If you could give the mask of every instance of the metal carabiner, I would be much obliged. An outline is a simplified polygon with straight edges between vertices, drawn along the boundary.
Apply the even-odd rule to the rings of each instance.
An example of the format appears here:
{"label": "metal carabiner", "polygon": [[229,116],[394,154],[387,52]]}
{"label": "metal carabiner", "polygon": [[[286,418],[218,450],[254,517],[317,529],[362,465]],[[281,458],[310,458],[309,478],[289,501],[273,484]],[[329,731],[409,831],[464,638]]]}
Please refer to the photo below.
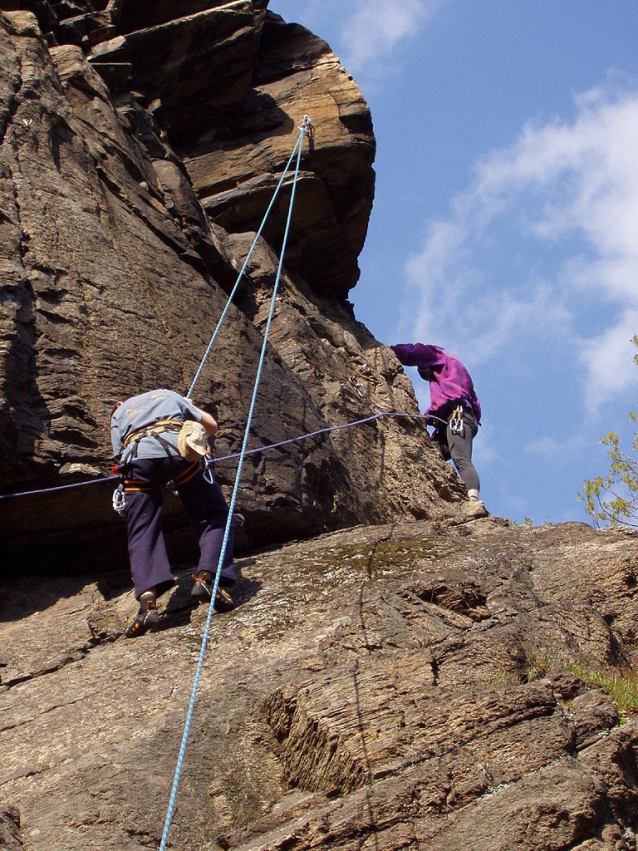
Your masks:
{"label": "metal carabiner", "polygon": [[463,410],[462,406],[458,406],[454,411],[449,421],[449,426],[451,433],[463,437],[464,433]]}
{"label": "metal carabiner", "polygon": [[113,493],[112,501],[113,509],[121,516],[125,516],[126,504],[124,486],[121,482]]}
{"label": "metal carabiner", "polygon": [[215,484],[214,474],[212,470],[213,464],[213,459],[208,454],[203,457],[202,462],[204,469],[202,474],[204,479],[210,484]]}

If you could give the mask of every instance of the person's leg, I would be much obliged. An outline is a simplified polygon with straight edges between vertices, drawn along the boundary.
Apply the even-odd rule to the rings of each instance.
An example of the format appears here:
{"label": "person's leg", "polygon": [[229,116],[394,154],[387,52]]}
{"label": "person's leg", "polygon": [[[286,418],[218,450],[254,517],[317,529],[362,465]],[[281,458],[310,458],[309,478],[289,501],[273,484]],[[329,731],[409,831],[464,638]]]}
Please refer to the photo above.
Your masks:
{"label": "person's leg", "polygon": [[464,413],[463,422],[463,434],[461,435],[452,432],[448,423],[447,440],[451,458],[458,473],[465,485],[470,498],[478,499],[480,491],[480,482],[478,474],[472,462],[472,442],[477,432],[476,420],[471,416]]}
{"label": "person's leg", "polygon": [[164,593],[174,582],[174,578],[171,572],[162,530],[162,496],[159,485],[164,481],[163,468],[151,459],[136,459],[131,463],[125,483],[126,514],[130,563],[132,576],[135,588],[135,594],[138,599],[146,592]]}
{"label": "person's leg", "polygon": [[[200,596],[204,599],[210,599],[212,589],[211,584],[216,574],[223,545],[229,512],[228,506],[218,484],[207,480],[200,470],[196,470],[194,475],[188,469],[174,479],[187,514],[200,530],[200,558],[197,572],[198,584],[193,590],[194,596]],[[228,587],[236,583],[236,571],[233,560],[234,522],[232,518],[229,527],[220,576],[220,585]],[[216,608],[233,608],[232,599],[228,593],[220,589],[216,603]]]}

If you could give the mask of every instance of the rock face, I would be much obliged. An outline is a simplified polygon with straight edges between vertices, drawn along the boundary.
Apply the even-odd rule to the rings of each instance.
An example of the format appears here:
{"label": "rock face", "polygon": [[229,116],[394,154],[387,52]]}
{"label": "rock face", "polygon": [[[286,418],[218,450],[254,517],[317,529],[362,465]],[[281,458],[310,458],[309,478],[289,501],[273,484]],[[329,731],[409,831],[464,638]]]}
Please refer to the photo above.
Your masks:
{"label": "rock face", "polygon": [[[437,849],[628,851],[636,847],[638,800],[638,724],[621,713],[605,691],[588,684],[595,671],[622,676],[638,658],[638,535],[620,532],[596,532],[580,523],[536,529],[509,529],[504,521],[451,518],[440,522],[424,521],[342,531],[245,559],[237,610],[214,617],[169,844],[182,851],[308,849]],[[126,574],[15,580],[1,589],[0,785],[4,800],[20,811],[23,840],[28,851],[138,851],[159,846],[206,611],[188,609],[189,571],[184,571],[167,605],[161,631],[130,641],[121,638],[123,616],[134,608]]]}
{"label": "rock face", "polygon": [[[267,0],[0,0],[0,469],[7,492],[65,483],[109,472],[108,418],[116,398],[156,386],[187,390],[298,135],[297,124],[307,112],[316,128],[304,148],[291,239],[272,325],[251,446],[256,447],[366,418],[366,423],[249,456],[239,499],[244,547],[310,538],[243,558],[237,610],[214,618],[168,847],[186,851],[420,850],[635,851],[638,826],[638,724],[607,693],[638,663],[638,538],[633,533],[597,532],[578,524],[538,529],[510,529],[504,520],[465,520],[457,506],[462,490],[416,420],[368,419],[380,411],[416,413],[416,399],[395,358],[356,321],[346,296],[358,277],[357,261],[372,204],[374,142],[368,110],[356,86],[323,41],[267,12]],[[180,514],[168,502],[178,584],[167,598],[160,631],[129,642],[122,638],[125,617],[134,610],[120,522],[109,506],[111,487],[98,484],[0,502],[5,581],[0,588],[0,846],[16,851],[138,851],[159,846],[207,610],[190,608],[189,546]],[[287,177],[195,394],[221,420],[218,457],[238,449],[275,279],[291,182]],[[216,467],[224,487],[234,479],[232,462]]]}
{"label": "rock face", "polygon": [[[110,473],[108,422],[113,403],[121,396],[163,386],[186,392],[298,135],[297,124],[307,112],[315,127],[304,148],[289,246],[253,429],[253,448],[366,417],[381,410],[417,412],[413,391],[393,355],[356,321],[346,295],[358,280],[357,256],[363,244],[372,200],[374,143],[369,112],[359,90],[324,41],[268,12],[265,0],[154,2],[147,0],[0,0],[0,278],[3,318],[0,334],[0,465],[5,493],[67,483]],[[287,540],[362,522],[384,522],[396,517],[444,517],[461,493],[455,477],[431,448],[422,423],[383,419],[250,458],[239,499],[245,544]],[[239,449],[260,347],[267,303],[273,288],[291,184],[289,177],[266,225],[237,296],[195,392],[198,403],[210,406],[220,421],[219,455]],[[2,543],[11,562],[28,556],[31,564],[99,564],[123,558],[123,528],[109,508],[110,487],[99,485],[2,503]],[[218,469],[223,486],[234,480],[232,464]],[[182,530],[183,518],[171,510],[170,525]],[[183,553],[185,538],[174,536],[174,544]]]}
{"label": "rock face", "polygon": [[0,809],[0,846],[8,851],[21,851],[24,847],[20,837],[20,819],[19,812],[13,808],[9,807],[4,807]]}

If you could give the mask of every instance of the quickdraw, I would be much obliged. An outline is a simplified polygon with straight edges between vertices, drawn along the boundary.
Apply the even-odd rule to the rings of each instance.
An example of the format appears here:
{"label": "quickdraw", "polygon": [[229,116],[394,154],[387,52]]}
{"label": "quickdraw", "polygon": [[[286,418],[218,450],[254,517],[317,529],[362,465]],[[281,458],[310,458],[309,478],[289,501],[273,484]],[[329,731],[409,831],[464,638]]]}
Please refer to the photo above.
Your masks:
{"label": "quickdraw", "polygon": [[112,500],[113,508],[120,516],[124,517],[125,515],[126,505],[124,489],[124,485],[122,480],[113,494]]}
{"label": "quickdraw", "polygon": [[463,407],[460,404],[454,410],[449,420],[449,427],[451,433],[460,437],[464,437]]}

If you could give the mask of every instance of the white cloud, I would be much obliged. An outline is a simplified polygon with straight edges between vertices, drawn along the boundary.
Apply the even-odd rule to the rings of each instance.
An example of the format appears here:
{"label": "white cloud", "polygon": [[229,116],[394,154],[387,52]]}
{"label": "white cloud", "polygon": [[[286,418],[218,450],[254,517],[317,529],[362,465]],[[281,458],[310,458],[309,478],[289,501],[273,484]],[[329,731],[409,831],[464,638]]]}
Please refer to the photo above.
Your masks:
{"label": "white cloud", "polygon": [[345,67],[354,71],[374,70],[374,64],[382,61],[392,53],[407,38],[412,37],[432,20],[445,0],[357,0],[354,14],[342,26],[343,48],[343,59]]}
{"label": "white cloud", "polygon": [[567,438],[559,439],[552,435],[547,435],[530,442],[523,447],[525,452],[530,455],[546,459],[551,459],[554,463],[560,459],[568,460],[571,454],[577,451],[585,451],[590,445],[589,439],[582,435],[569,435]]}
{"label": "white cloud", "polygon": [[419,32],[433,20],[440,8],[451,0],[344,0],[270,0],[270,10],[283,16],[286,21],[301,23],[322,38],[327,39],[342,61],[345,68],[359,77],[365,76],[369,82],[388,75],[390,59],[396,60],[399,49],[410,39],[418,36]]}
{"label": "white cloud", "polygon": [[[481,352],[482,360],[522,339],[558,334],[587,372],[586,401],[592,409],[616,398],[638,383],[629,340],[638,329],[638,86],[612,73],[605,85],[576,97],[574,120],[527,124],[513,146],[490,153],[476,164],[471,185],[452,202],[450,219],[429,223],[421,250],[407,261],[406,274],[417,289],[420,307],[412,326],[415,338],[444,339],[446,345]],[[534,272],[511,259],[517,252],[539,266]],[[585,316],[584,305],[590,305],[590,316]]]}
{"label": "white cloud", "polygon": [[[638,370],[632,360],[636,350],[631,341],[633,337],[638,331],[638,308],[628,308],[622,312],[619,321],[596,337],[581,342],[579,348],[580,358],[587,368],[588,376],[586,391],[586,401],[590,410],[594,410],[603,404],[613,399],[626,397],[627,401],[626,409],[636,410],[635,398],[638,392]],[[635,285],[638,290],[638,277]]]}

